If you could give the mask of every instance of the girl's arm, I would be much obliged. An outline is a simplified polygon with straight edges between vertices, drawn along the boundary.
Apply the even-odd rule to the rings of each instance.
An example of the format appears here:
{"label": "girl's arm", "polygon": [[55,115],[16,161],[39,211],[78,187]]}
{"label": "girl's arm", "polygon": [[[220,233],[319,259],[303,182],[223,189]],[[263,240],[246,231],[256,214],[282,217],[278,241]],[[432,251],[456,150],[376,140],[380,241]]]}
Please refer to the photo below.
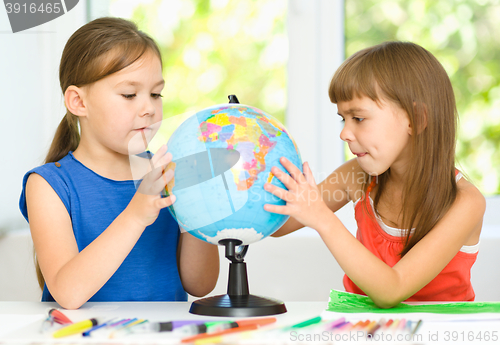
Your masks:
{"label": "girl's arm", "polygon": [[[78,308],[91,298],[108,280],[122,263],[134,246],[146,227],[155,221],[161,209],[170,205],[176,199],[160,197],[160,190],[164,188],[164,184],[171,179],[173,172],[169,171],[162,175],[162,168],[157,168],[144,179],[140,187],[125,210],[117,217],[103,233],[79,253],[72,227],[71,219],[64,205],[56,193],[44,178],[37,174],[31,174],[26,184],[27,205],[30,228],[38,261],[48,288],[55,300],[64,308],[73,309]],[[169,154],[167,158],[157,157],[155,162],[162,167],[171,158]]]}
{"label": "girl's arm", "polygon": [[[360,182],[366,177],[366,173],[364,173],[357,163],[355,159],[353,159],[345,163],[328,176],[328,177],[317,186],[320,194],[324,202],[331,211],[335,212],[347,204],[355,195],[357,190],[359,190],[361,186]],[[290,217],[288,221],[277,231],[270,236],[276,237],[280,237],[295,231],[304,227],[305,226],[293,217]]]}
{"label": "girl's arm", "polygon": [[266,185],[269,191],[288,202],[286,206],[265,205],[267,211],[291,215],[303,224],[316,229],[339,264],[352,281],[361,289],[380,307],[387,308],[395,305],[416,293],[438,275],[457,253],[463,245],[470,241],[476,243],[480,232],[485,206],[485,199],[477,189],[466,181],[461,181],[457,199],[442,220],[394,266],[390,267],[365,248],[344,226],[323,201],[301,200],[298,195],[317,189],[309,167],[305,166],[303,175],[288,162],[283,160],[282,164],[290,171],[292,177],[276,169],[272,171],[287,187],[289,192],[271,185]]}
{"label": "girl's arm", "polygon": [[178,250],[178,264],[180,277],[184,288],[189,294],[197,297],[201,297],[211,292],[215,287],[218,279],[219,271],[219,254],[217,246],[203,241],[193,236],[187,232],[183,231],[180,235]]}

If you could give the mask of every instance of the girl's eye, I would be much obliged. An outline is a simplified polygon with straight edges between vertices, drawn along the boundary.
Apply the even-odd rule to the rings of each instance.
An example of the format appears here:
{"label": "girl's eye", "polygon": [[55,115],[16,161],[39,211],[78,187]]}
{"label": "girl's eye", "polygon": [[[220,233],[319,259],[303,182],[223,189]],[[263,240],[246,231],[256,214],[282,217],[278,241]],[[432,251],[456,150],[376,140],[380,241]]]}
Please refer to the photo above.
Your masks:
{"label": "girl's eye", "polygon": [[157,99],[163,97],[161,94],[152,93],[151,96],[152,97],[155,99]]}
{"label": "girl's eye", "polygon": [[135,94],[122,94],[122,96],[126,99],[132,99],[137,95]]}
{"label": "girl's eye", "polygon": [[363,118],[353,117],[353,120],[357,122],[362,122],[364,119]]}

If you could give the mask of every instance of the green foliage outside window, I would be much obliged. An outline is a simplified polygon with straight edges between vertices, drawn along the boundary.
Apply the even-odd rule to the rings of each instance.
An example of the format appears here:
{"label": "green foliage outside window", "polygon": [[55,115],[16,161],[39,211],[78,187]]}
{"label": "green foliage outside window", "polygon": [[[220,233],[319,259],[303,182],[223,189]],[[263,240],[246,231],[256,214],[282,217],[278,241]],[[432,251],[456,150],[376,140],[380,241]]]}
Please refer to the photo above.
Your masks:
{"label": "green foliage outside window", "polygon": [[435,55],[445,68],[454,87],[460,121],[457,148],[457,166],[466,173],[484,194],[500,194],[500,16],[500,0],[446,0],[442,1],[420,0],[345,0],[346,46],[346,55],[349,56],[359,50],[389,40],[412,41],[422,46]]}
{"label": "green foliage outside window", "polygon": [[[285,25],[287,0],[140,0],[132,2],[125,0],[111,0],[111,15],[130,18],[139,24],[140,28],[154,37],[160,45],[163,54],[166,85],[163,94],[165,117],[172,119],[173,130],[186,116],[175,116],[227,101],[227,94],[236,94],[242,103],[256,106],[285,122],[287,41]],[[421,0],[345,0],[346,55],[349,56],[360,49],[389,40],[411,41],[421,45],[433,53],[444,66],[454,86],[460,120],[457,147],[457,164],[485,194],[500,194],[500,76],[500,0],[445,0],[441,1]]]}
{"label": "green foliage outside window", "polygon": [[[257,107],[284,122],[286,101],[286,65],[288,53],[288,44],[285,26],[286,0],[241,0],[235,1],[221,0],[145,0],[132,2],[125,0],[111,0],[110,15],[131,19],[138,24],[139,28],[153,37],[158,43],[162,52],[164,75],[166,83],[163,93],[164,118],[168,118],[169,127],[173,131],[189,114],[209,106],[228,102],[228,94],[236,94],[241,103]],[[164,137],[168,137],[170,133],[163,133]]]}

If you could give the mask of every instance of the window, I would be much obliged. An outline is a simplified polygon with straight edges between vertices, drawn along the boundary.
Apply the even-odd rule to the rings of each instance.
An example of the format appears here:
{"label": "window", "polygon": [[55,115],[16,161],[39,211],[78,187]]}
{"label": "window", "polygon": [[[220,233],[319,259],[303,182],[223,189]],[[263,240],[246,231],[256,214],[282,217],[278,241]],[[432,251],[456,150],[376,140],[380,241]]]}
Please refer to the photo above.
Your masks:
{"label": "window", "polygon": [[[286,0],[233,1],[223,0],[200,1],[196,0],[143,1],[111,0],[109,4],[109,15],[131,19],[139,25],[140,29],[152,36],[159,44],[162,54],[166,84],[163,92],[164,114],[165,118],[200,110],[206,107],[228,102],[227,95],[236,94],[241,103],[256,106],[285,123],[286,94],[286,67],[288,55],[288,44],[285,26]],[[181,116],[176,121],[180,123],[185,117]]]}
{"label": "window", "polygon": [[500,7],[499,2],[485,0],[477,1],[430,1],[374,0],[361,1],[345,0],[346,22],[345,30],[346,42],[346,57],[361,49],[389,40],[411,41],[421,45],[435,55],[442,64],[450,77],[455,93],[460,121],[459,125],[457,149],[457,166],[462,169],[485,195],[500,194],[500,126],[500,57],[499,21]]}

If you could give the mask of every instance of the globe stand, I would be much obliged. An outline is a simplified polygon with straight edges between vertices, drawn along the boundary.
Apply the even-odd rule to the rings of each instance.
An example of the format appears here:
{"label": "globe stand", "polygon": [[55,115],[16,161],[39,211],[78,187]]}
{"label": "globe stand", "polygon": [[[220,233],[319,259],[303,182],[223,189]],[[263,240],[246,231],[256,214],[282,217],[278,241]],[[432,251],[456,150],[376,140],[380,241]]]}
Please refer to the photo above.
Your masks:
{"label": "globe stand", "polygon": [[242,244],[241,240],[233,239],[223,239],[218,243],[225,246],[225,256],[231,261],[229,271],[229,276],[227,294],[204,298],[193,302],[190,309],[190,313],[202,315],[217,316],[242,317],[271,315],[284,313],[287,311],[283,302],[273,299],[249,294],[246,264],[244,261],[244,257],[248,249],[248,245],[243,246],[241,251],[236,251],[236,247]]}

